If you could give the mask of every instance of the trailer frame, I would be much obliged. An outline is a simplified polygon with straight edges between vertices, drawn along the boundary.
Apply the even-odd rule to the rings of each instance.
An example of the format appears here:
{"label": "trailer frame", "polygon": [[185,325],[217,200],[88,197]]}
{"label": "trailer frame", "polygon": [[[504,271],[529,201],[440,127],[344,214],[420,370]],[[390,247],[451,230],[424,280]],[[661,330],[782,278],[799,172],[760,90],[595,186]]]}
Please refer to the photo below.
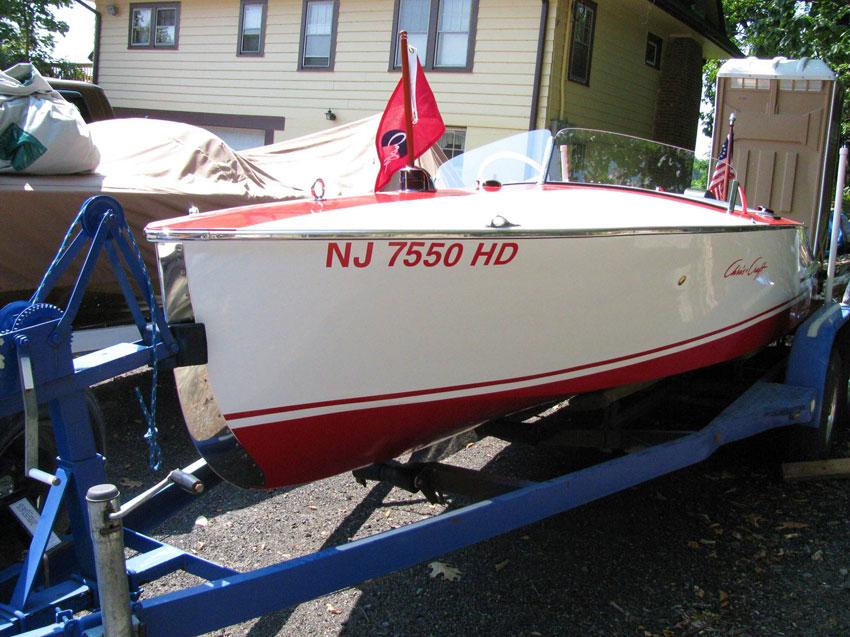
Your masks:
{"label": "trailer frame", "polygon": [[[542,482],[520,485],[504,483],[479,493],[484,499],[426,520],[245,573],[203,559],[144,534],[196,497],[179,489],[202,481],[207,487],[219,480],[202,459],[149,490],[141,499],[121,506],[115,487],[105,488],[104,459],[97,451],[83,391],[91,385],[145,365],[178,366],[194,360],[179,326],[168,326],[157,303],[150,303],[150,324],[145,318],[130,285],[146,291],[151,285],[118,205],[111,197],[93,197],[81,207],[82,231],[60,255],[44,279],[49,283],[59,275],[55,268],[68,267],[74,256],[88,249],[67,311],[38,303],[0,310],[0,324],[12,322],[0,336],[0,352],[7,364],[0,371],[0,415],[24,411],[31,422],[33,403],[48,403],[59,456],[46,502],[25,561],[0,573],[0,590],[11,590],[11,597],[0,602],[0,637],[17,634],[82,636],[99,634],[194,635],[256,617],[416,564],[558,514],[704,460],[722,446],[773,429],[796,425],[817,430],[823,417],[829,357],[834,350],[848,348],[845,326],[850,318],[850,306],[829,300],[797,330],[788,360],[785,383],[757,381],[708,424],[683,436]],[[115,270],[139,330],[140,340],[72,358],[70,325],[91,268],[104,253]],[[176,570],[185,570],[205,580],[201,585],[149,599],[140,598],[142,585]],[[63,504],[70,514],[71,530],[60,546],[47,550],[49,538]],[[426,463],[433,474],[451,479],[438,463]],[[103,564],[112,564],[109,578],[96,575]],[[124,546],[138,553],[124,562]],[[123,561],[126,576],[114,570]],[[74,617],[79,610],[92,610],[88,615]],[[847,384],[846,366],[839,380]],[[49,562],[49,581],[43,566]]]}

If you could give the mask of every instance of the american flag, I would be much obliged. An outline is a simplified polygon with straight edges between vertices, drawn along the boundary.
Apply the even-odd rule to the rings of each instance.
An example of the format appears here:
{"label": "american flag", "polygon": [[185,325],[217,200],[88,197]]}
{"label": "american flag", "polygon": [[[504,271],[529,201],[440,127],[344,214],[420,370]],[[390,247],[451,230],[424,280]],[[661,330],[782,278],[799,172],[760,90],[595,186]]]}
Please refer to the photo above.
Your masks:
{"label": "american flag", "polygon": [[731,158],[734,141],[734,119],[730,123],[730,129],[726,139],[722,145],[718,159],[707,190],[718,200],[726,200],[728,196],[728,187],[731,179],[737,178],[734,169],[731,165]]}

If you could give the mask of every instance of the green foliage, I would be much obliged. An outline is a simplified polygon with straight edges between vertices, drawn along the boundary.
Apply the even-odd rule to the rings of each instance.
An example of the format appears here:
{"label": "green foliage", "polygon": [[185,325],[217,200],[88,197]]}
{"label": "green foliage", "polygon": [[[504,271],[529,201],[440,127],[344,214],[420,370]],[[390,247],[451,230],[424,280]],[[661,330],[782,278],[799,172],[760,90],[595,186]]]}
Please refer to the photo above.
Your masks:
{"label": "green foliage", "polygon": [[[782,56],[789,58],[812,57],[824,60],[837,74],[846,92],[850,84],[850,4],[845,0],[820,0],[809,2],[797,0],[722,0],[728,35],[745,54],[763,58]],[[719,64],[715,59],[706,63],[704,76],[706,99],[713,107],[716,75]],[[842,138],[850,138],[850,105],[845,105],[842,120]],[[710,115],[703,115],[703,131],[710,136],[713,124]]]}
{"label": "green foliage", "polygon": [[693,170],[693,182],[691,187],[698,190],[707,190],[708,186],[708,171],[709,163],[707,159],[703,159],[695,158]]}
{"label": "green foliage", "polygon": [[52,54],[55,34],[64,35],[68,30],[68,24],[55,18],[52,9],[73,5],[73,0],[0,0],[0,69],[6,69],[19,62],[32,62],[43,75],[54,75],[58,72],[73,76],[72,65],[65,61],[55,59]]}

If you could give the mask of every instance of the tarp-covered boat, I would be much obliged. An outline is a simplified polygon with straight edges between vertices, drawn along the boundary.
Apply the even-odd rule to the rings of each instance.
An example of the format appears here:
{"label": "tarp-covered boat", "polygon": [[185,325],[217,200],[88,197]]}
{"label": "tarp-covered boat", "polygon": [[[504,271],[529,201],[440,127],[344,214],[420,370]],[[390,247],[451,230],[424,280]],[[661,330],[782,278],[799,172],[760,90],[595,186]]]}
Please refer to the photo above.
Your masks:
{"label": "tarp-covered boat", "polygon": [[[83,202],[92,195],[107,194],[121,201],[129,227],[138,235],[151,221],[185,214],[191,210],[203,212],[240,205],[305,198],[315,178],[322,178],[329,196],[350,195],[372,191],[377,164],[374,141],[379,115],[310,135],[244,151],[234,151],[219,137],[199,127],[169,121],[135,118],[103,120],[89,124],[87,129],[101,158],[93,173],[58,175],[0,174],[0,221],[4,230],[0,237],[0,305],[28,294],[50,263],[66,229]],[[96,267],[89,289],[96,294],[119,293],[109,267]],[[109,322],[108,308],[98,307],[80,317],[85,323]],[[441,152],[432,152],[422,158],[423,166],[436,169],[441,160]],[[155,271],[155,259],[151,245],[139,245],[150,269]]]}
{"label": "tarp-covered boat", "polygon": [[583,130],[564,130],[556,136],[541,130],[464,154],[442,166],[434,192],[379,193],[355,197],[257,205],[153,223],[145,231],[157,243],[169,320],[202,322],[206,331],[208,364],[177,370],[182,405],[195,445],[224,478],[245,486],[269,487],[306,482],[390,458],[492,418],[574,394],[656,379],[743,356],[788,333],[810,310],[814,269],[801,224],[684,194],[692,185],[693,156],[685,151],[631,138]]}

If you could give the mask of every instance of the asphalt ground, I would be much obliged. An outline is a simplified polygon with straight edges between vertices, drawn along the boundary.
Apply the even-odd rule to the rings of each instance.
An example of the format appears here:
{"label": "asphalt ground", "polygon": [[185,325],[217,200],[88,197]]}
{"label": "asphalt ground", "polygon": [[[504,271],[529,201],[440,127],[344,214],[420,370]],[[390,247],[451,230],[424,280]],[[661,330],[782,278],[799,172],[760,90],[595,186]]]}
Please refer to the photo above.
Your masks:
{"label": "asphalt ground", "polygon": [[[768,456],[769,441],[758,438],[723,450],[706,462],[438,559],[261,618],[210,633],[216,635],[598,635],[677,636],[696,635],[850,635],[850,521],[848,517],[848,482],[837,479],[784,483]],[[242,572],[416,521],[464,502],[431,505],[421,496],[373,482],[364,488],[346,474],[290,490],[246,491],[222,483],[154,531],[157,538]],[[150,374],[141,372],[100,386],[95,391],[106,417],[108,472],[127,498],[162,477],[149,471],[141,413],[132,394],[134,385],[147,386]],[[453,464],[536,480],[560,474],[582,459],[485,438],[448,459]],[[164,373],[159,384],[158,419],[166,469],[184,466],[197,457],[185,432],[170,374]],[[149,598],[199,582],[192,576],[177,573],[147,586],[143,595]],[[850,446],[842,440],[840,455],[850,456]]]}

